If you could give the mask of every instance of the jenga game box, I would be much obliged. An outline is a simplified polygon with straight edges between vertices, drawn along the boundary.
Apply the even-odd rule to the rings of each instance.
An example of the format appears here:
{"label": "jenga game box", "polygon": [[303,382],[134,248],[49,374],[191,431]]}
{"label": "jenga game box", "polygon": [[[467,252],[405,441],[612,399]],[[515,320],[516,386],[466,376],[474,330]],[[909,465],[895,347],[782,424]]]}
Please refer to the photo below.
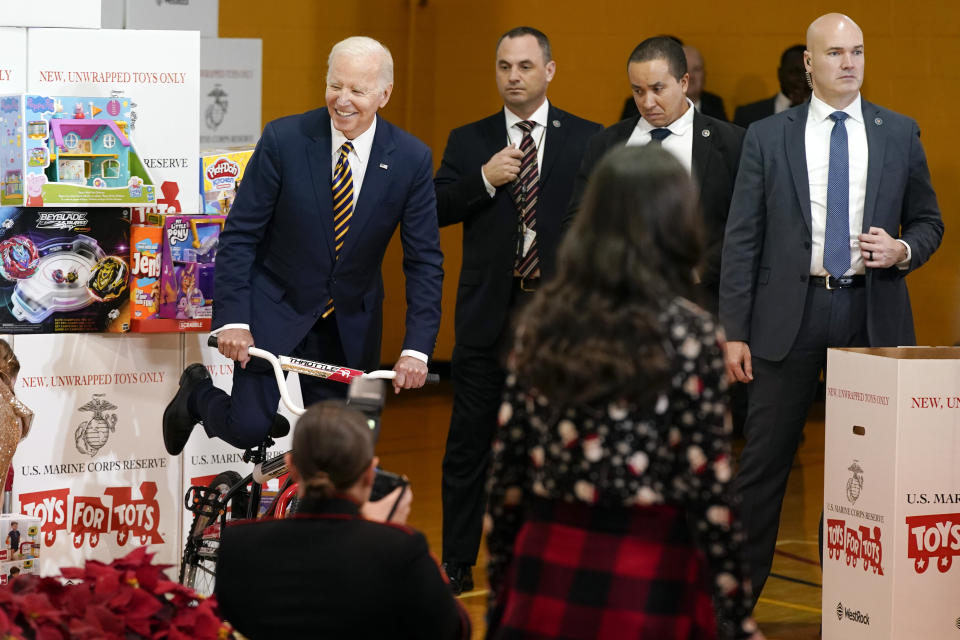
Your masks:
{"label": "jenga game box", "polygon": [[209,331],[212,316],[214,265],[220,235],[226,216],[146,213],[147,225],[133,225],[131,242],[132,284],[131,288],[132,326],[134,332],[156,332],[179,331],[198,332]]}
{"label": "jenga game box", "polygon": [[129,208],[31,208],[1,207],[0,212],[0,333],[22,334],[33,333],[124,332],[129,331]]}

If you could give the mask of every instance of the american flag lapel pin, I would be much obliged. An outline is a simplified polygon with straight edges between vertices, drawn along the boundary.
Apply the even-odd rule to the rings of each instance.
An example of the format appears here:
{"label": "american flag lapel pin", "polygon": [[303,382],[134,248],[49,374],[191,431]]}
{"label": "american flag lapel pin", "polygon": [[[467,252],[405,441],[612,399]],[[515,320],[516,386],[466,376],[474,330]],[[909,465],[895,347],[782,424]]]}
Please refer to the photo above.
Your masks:
{"label": "american flag lapel pin", "polygon": [[379,166],[379,168],[386,170],[388,169],[388,165],[384,163],[380,163]]}

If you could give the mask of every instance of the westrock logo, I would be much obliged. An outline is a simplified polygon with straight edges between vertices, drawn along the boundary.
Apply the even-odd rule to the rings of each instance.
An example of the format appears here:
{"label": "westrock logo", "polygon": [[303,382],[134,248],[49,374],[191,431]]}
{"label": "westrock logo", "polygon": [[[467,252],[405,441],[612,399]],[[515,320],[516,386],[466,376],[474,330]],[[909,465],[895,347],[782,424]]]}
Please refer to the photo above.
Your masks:
{"label": "westrock logo", "polygon": [[133,497],[133,487],[110,487],[105,489],[103,496],[75,496],[72,501],[72,512],[69,508],[70,500],[70,488],[33,492],[20,495],[21,513],[41,519],[41,530],[45,546],[50,547],[55,543],[59,531],[71,532],[73,546],[78,549],[85,545],[89,535],[89,547],[96,547],[102,535],[116,532],[117,544],[122,546],[134,538],[138,539],[137,545],[160,544],[165,542],[159,533],[160,511],[156,497],[158,490],[156,482],[146,481],[139,484],[140,498]]}
{"label": "westrock logo", "polygon": [[860,497],[864,482],[864,471],[855,459],[848,469],[854,475],[846,481],[846,496],[851,505],[855,504],[858,498]]}
{"label": "westrock logo", "polygon": [[103,398],[105,394],[93,394],[93,399],[82,406],[77,410],[83,412],[92,412],[93,416],[77,425],[74,436],[76,449],[82,454],[95,456],[103,446],[107,443],[110,433],[114,432],[118,417],[116,413],[107,413],[119,408]]}
{"label": "westrock logo", "polygon": [[869,614],[863,614],[860,610],[852,611],[848,608],[844,607],[841,602],[838,602],[836,609],[838,620],[843,620],[843,618],[847,618],[847,619],[857,623],[869,626],[870,623],[869,618]]}

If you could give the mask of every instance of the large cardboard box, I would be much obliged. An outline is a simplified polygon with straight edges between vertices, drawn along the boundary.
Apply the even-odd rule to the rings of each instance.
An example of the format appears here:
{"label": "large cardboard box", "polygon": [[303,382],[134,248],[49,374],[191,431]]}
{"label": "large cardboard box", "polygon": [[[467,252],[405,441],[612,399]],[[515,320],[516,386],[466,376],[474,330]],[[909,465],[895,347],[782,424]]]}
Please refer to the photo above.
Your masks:
{"label": "large cardboard box", "polygon": [[101,5],[99,0],[3,0],[0,4],[0,25],[22,27],[65,27],[89,29],[100,29]]}
{"label": "large cardboard box", "polygon": [[200,147],[254,145],[259,138],[261,130],[262,80],[262,43],[261,39],[203,38],[201,42],[200,133]]}
{"label": "large cardboard box", "polygon": [[219,0],[126,0],[126,8],[125,25],[127,29],[160,29],[183,30],[199,30],[203,38],[216,38],[218,34]]}
{"label": "large cardboard box", "polygon": [[181,486],[181,460],[167,455],[162,444],[161,415],[175,392],[183,366],[180,334],[134,335],[79,334],[15,336],[15,349],[22,365],[16,388],[17,396],[36,412],[33,431],[19,445],[13,461],[17,473],[13,511],[40,519],[42,570],[55,575],[62,566],[80,566],[86,558],[109,561],[147,543],[158,555],[155,562],[176,565],[182,552],[180,529],[184,490]]}
{"label": "large cardboard box", "polygon": [[828,355],[824,493],[823,640],[950,638],[958,635],[960,564],[953,559],[960,554],[960,348],[904,348],[896,349],[831,349]]}
{"label": "large cardboard box", "polygon": [[7,94],[16,94],[26,92],[26,74],[27,70],[26,53],[27,32],[25,28],[0,27],[0,95]]}
{"label": "large cardboard box", "polygon": [[29,29],[27,43],[28,57],[27,92],[41,95],[94,96],[134,99],[137,118],[130,128],[145,166],[157,185],[157,209],[167,212],[196,213],[199,209],[198,123],[200,38],[198,32],[58,29]]}

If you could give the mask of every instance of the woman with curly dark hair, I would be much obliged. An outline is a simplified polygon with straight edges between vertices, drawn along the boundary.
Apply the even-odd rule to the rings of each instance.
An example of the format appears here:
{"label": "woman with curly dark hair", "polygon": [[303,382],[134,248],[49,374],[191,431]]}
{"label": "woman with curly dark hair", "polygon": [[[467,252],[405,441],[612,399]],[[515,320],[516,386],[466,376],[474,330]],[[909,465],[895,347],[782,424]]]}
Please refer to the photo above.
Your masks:
{"label": "woman with curly dark hair", "polygon": [[671,639],[763,638],[750,617],[751,593],[740,553],[741,535],[732,504],[726,385],[718,327],[711,316],[689,300],[702,250],[698,196],[686,171],[669,153],[652,146],[618,148],[606,156],[594,171],[580,212],[559,250],[557,277],[538,292],[519,319],[489,483],[488,536],[491,601],[489,638],[636,638]]}

